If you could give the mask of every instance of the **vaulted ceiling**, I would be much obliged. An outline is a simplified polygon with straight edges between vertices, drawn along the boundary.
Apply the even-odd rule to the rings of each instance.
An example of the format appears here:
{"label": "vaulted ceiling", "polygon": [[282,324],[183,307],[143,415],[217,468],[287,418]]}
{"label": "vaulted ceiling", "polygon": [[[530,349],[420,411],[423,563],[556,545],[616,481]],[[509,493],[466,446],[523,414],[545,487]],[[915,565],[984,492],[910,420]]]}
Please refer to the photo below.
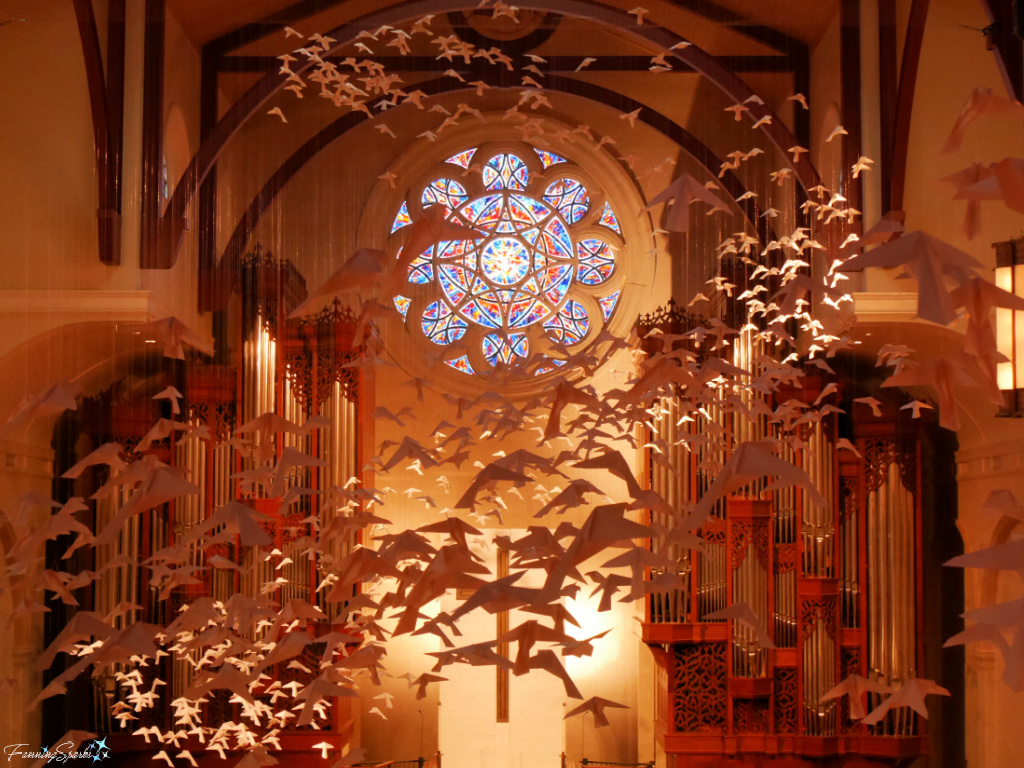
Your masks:
{"label": "vaulted ceiling", "polygon": [[[698,28],[705,27],[710,23],[722,27],[751,24],[770,28],[812,46],[819,40],[838,11],[838,0],[685,0],[660,0],[648,3],[651,7],[650,18],[659,23],[690,24]],[[168,0],[168,6],[195,45],[201,46],[246,25],[264,23],[270,25],[285,24],[302,24],[313,29],[326,23],[340,11],[350,17],[381,8],[382,3],[365,0],[344,1],[340,0]],[[606,3],[628,10],[636,6],[636,0],[628,0],[624,3]],[[529,7],[529,2],[519,6]]]}

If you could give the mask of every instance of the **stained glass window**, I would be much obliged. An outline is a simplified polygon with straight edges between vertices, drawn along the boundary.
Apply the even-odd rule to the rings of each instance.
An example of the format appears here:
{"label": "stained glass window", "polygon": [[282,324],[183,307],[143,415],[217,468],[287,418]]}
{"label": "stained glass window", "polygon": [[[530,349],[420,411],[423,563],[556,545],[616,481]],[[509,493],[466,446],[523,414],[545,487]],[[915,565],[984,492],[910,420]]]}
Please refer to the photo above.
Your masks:
{"label": "stained glass window", "polygon": [[606,202],[600,218],[600,223],[603,225],[608,227],[621,235],[621,230],[617,219],[609,204]]}
{"label": "stained glass window", "polygon": [[620,291],[615,291],[615,292],[606,297],[599,299],[599,303],[601,307],[603,316],[606,321],[610,318],[618,301],[620,295]]}
{"label": "stained glass window", "polygon": [[471,148],[450,157],[445,161],[462,167],[468,169],[476,149]]}
{"label": "stained glass window", "polygon": [[416,284],[425,284],[430,283],[433,279],[433,263],[430,257],[430,252],[429,250],[414,259],[409,268],[409,282]]}
{"label": "stained glass window", "polygon": [[495,156],[488,161],[483,170],[483,179],[486,189],[491,190],[505,189],[518,190],[526,190],[528,181],[528,170],[524,161],[516,155],[508,153],[503,153]]}
{"label": "stained glass window", "polygon": [[587,334],[589,330],[589,319],[585,308],[577,302],[570,299],[556,315],[545,322],[544,327],[556,341],[568,346],[579,343]]}
{"label": "stained glass window", "polygon": [[585,215],[589,207],[589,197],[585,188],[581,182],[572,179],[564,178],[553,182],[545,191],[544,200],[557,209],[569,224],[575,224]]}
{"label": "stained glass window", "polygon": [[[427,340],[443,347],[459,341],[458,351],[443,362],[468,376],[487,372],[489,368],[521,365],[532,360],[529,370],[541,374],[555,370],[565,362],[534,351],[547,347],[533,342],[546,336],[550,343],[572,348],[585,343],[613,316],[621,292],[614,248],[591,227],[584,234],[575,232],[594,207],[594,190],[570,175],[547,181],[530,172],[522,152],[504,151],[481,157],[479,148],[469,148],[447,159],[446,163],[466,168],[474,157],[483,161],[481,175],[464,177],[462,183],[442,174],[411,193],[412,197],[400,207],[391,232],[413,223],[412,212],[434,204],[444,205],[452,222],[480,232],[479,240],[440,240],[415,258],[408,268],[409,291],[393,300],[409,324],[417,324]],[[526,153],[535,151],[545,168],[563,163],[569,175],[574,173],[573,162],[552,153],[523,146]],[[597,223],[621,234],[621,227],[609,203],[602,202]],[[423,298],[422,308],[414,318],[411,309],[417,296]]]}
{"label": "stained glass window", "polygon": [[449,179],[437,179],[429,184],[424,190],[421,199],[424,207],[435,203],[443,205],[450,210],[456,208],[469,198],[464,187],[456,181]]}
{"label": "stained glass window", "polygon": [[408,209],[407,202],[403,201],[393,224],[391,231],[393,233],[402,227],[412,223],[412,221]]}
{"label": "stained glass window", "polygon": [[472,366],[467,355],[462,355],[462,356],[452,360],[447,360],[445,361],[448,365],[457,370],[469,374],[475,374],[475,371]]}
{"label": "stained glass window", "polygon": [[423,314],[422,325],[424,333],[430,340],[440,345],[446,345],[458,340],[465,334],[467,323],[454,314],[445,302],[435,301],[428,305]]}
{"label": "stained glass window", "polygon": [[546,169],[552,165],[560,163],[566,163],[565,159],[553,153],[544,150],[536,149],[535,151],[541,160],[544,168]]}
{"label": "stained glass window", "polygon": [[614,256],[610,246],[600,239],[590,238],[580,241],[577,245],[579,260],[579,267],[578,280],[587,285],[597,285],[608,279],[614,270]]}
{"label": "stained glass window", "polygon": [[171,195],[171,186],[169,169],[166,158],[164,157],[161,164],[161,196],[164,201],[169,200]]}
{"label": "stained glass window", "polygon": [[515,333],[507,336],[492,334],[485,336],[483,343],[484,354],[488,362],[495,366],[500,363],[507,365],[517,362],[516,358],[526,359],[529,346],[526,335],[522,333]]}

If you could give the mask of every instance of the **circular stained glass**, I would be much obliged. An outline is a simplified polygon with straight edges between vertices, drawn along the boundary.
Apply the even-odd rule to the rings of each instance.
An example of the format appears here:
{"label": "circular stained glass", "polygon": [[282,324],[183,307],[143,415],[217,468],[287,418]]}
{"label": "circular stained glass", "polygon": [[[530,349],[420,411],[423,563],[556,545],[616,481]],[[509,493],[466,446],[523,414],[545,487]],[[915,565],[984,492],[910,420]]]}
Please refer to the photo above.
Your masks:
{"label": "circular stained glass", "polygon": [[[478,240],[442,240],[419,255],[410,266],[408,276],[410,294],[430,297],[417,319],[408,312],[414,301],[406,296],[396,297],[396,304],[410,323],[418,322],[426,338],[441,346],[460,343],[447,364],[466,374],[482,373],[489,367],[517,365],[529,360],[534,340],[546,335],[549,348],[571,348],[583,343],[609,320],[617,305],[621,290],[615,290],[615,241],[622,238],[619,223],[607,201],[578,178],[544,176],[544,171],[555,167],[579,174],[565,158],[538,150],[487,154],[474,146],[445,161],[472,171],[470,160],[479,162],[480,175],[464,174],[462,183],[442,174],[402,202],[391,232],[396,233],[413,221],[415,206],[442,205],[449,220],[481,234]],[[536,373],[552,371],[564,362],[557,357],[547,357],[534,367]],[[578,227],[586,227],[586,234],[574,235]],[[589,294],[591,301],[577,300]]]}
{"label": "circular stained glass", "polygon": [[[564,221],[556,211],[545,203],[520,193],[504,192],[471,200],[458,211],[459,216],[489,236],[480,241],[459,241],[461,248],[453,249],[451,242],[438,245],[436,253],[440,258],[438,280],[442,290],[456,312],[468,321],[492,328],[500,328],[510,331],[543,321],[559,309],[572,282],[576,267],[571,237]],[[455,258],[448,258],[453,250],[458,252]],[[472,246],[472,251],[466,253],[466,245]],[[419,279],[410,272],[410,280]]]}
{"label": "circular stained glass", "polygon": [[531,255],[526,245],[517,238],[505,237],[500,237],[491,240],[480,252],[480,267],[485,277],[494,282],[503,285],[510,285],[520,282],[530,269],[532,260]]}

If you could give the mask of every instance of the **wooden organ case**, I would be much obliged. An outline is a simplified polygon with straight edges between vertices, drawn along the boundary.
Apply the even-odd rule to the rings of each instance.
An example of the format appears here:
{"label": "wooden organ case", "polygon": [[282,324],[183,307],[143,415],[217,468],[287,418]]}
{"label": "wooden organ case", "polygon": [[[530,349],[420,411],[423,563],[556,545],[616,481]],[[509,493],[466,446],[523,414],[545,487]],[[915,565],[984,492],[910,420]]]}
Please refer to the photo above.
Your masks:
{"label": "wooden organ case", "polygon": [[[700,550],[670,543],[664,552],[675,565],[685,588],[649,594],[641,636],[657,657],[657,726],[669,768],[731,764],[732,760],[782,761],[787,765],[891,764],[919,756],[927,750],[926,721],[907,708],[896,709],[871,728],[849,718],[848,698],[822,700],[822,696],[852,673],[896,687],[913,677],[926,677],[922,644],[921,433],[892,407],[876,418],[865,405],[832,414],[795,428],[784,457],[804,470],[829,504],[816,506],[808,492],[796,485],[774,489],[765,481],[752,483],[739,494],[720,501],[699,533],[704,542]],[[648,483],[676,509],[700,499],[735,444],[781,436],[767,417],[742,418],[707,407],[691,415],[679,396],[667,395],[653,405],[647,427]],[[672,304],[654,315],[640,318],[640,336],[655,328],[679,335],[701,323]],[[801,389],[780,389],[767,403],[772,409],[792,398],[811,405],[821,393],[825,382],[808,372]],[[717,612],[740,603],[750,607],[768,633],[773,649],[742,621],[714,618]],[[753,336],[740,336],[724,352],[735,365],[746,367],[761,353]],[[864,703],[868,712],[883,699],[880,694],[868,694]],[[855,449],[836,449],[839,438],[846,438]],[[651,549],[662,552],[662,542],[651,540]]]}
{"label": "wooden organ case", "polygon": [[[77,564],[84,569],[111,563],[80,604],[102,615],[125,614],[118,621],[171,622],[184,604],[207,598],[226,602],[234,594],[273,600],[283,606],[294,600],[318,608],[327,618],[309,620],[308,631],[315,637],[329,631],[334,620],[344,617],[346,601],[326,600],[329,590],[321,589],[324,573],[360,540],[358,531],[334,539],[316,555],[311,554],[309,516],[320,515],[321,528],[330,524],[330,489],[362,476],[362,445],[369,437],[365,418],[368,388],[359,362],[363,347],[355,340],[356,316],[336,301],[316,315],[290,320],[288,315],[306,296],[304,280],[290,263],[257,251],[245,258],[239,276],[241,297],[227,325],[232,336],[215,361],[190,353],[186,362],[148,359],[146,381],[131,394],[109,393],[85,404],[78,438],[64,441],[72,448],[63,463],[74,463],[74,443],[119,442],[127,462],[140,461],[151,455],[173,467],[181,467],[201,492],[171,501],[130,520],[127,528],[111,543],[97,548],[94,561]],[[166,658],[150,673],[168,682],[164,703],[124,726],[111,711],[111,702],[124,696],[113,671],[92,679],[91,710],[55,713],[48,727],[57,734],[74,727],[110,735],[110,744],[126,758],[144,747],[130,732],[149,723],[171,728],[169,701],[186,694],[196,675],[189,660]],[[191,548],[184,566],[192,576],[177,585],[160,585],[148,557],[184,538],[189,530],[234,499],[268,516],[263,528],[272,543],[262,548],[240,548],[232,537],[216,536],[216,543]],[[328,735],[340,747],[353,736],[350,699],[337,699],[327,726],[286,730],[279,739],[283,750],[305,750]],[[271,497],[266,486],[249,478],[260,462],[273,464],[288,446],[314,457],[315,466],[297,466],[287,476],[285,497]],[[284,684],[296,679],[304,685],[318,674],[321,646],[310,641],[299,660],[311,673],[278,664],[273,675]],[[228,691],[212,691],[202,713],[205,725],[222,723],[239,716]],[[242,434],[238,428],[269,412],[299,425],[316,416],[317,428],[295,432],[278,427]],[[94,518],[98,530],[132,494],[128,488],[95,501]],[[153,401],[152,393],[170,384],[184,392],[180,416]],[[152,424],[163,415],[179,424],[169,435],[137,448]],[[86,496],[107,479],[99,470],[88,472],[72,492]],[[205,427],[203,438],[182,439],[187,427]],[[53,617],[51,636],[70,618],[69,614]],[[255,452],[235,438],[254,438]],[[131,604],[141,606],[137,613],[124,613]],[[305,753],[290,756],[304,765]]]}

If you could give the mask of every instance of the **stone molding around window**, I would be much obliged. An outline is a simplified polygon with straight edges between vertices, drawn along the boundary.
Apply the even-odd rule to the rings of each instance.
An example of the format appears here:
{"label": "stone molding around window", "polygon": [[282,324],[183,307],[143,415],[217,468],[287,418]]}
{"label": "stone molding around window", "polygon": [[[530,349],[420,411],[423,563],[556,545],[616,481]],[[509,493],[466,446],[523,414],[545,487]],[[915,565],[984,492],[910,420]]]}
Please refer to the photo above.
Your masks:
{"label": "stone molding around window", "polygon": [[444,141],[416,143],[393,163],[386,174],[395,184],[379,184],[367,203],[358,240],[398,258],[411,224],[428,206],[443,206],[445,217],[482,233],[479,241],[443,241],[416,256],[394,305],[400,314],[388,324],[387,346],[397,363],[419,376],[428,368],[431,380],[448,380],[459,389],[471,391],[493,374],[528,395],[580,353],[602,355],[606,329],[616,335],[628,334],[653,280],[651,223],[636,185],[615,159],[588,139],[565,138],[570,132],[557,122],[527,141],[515,127],[485,118],[483,124]]}

